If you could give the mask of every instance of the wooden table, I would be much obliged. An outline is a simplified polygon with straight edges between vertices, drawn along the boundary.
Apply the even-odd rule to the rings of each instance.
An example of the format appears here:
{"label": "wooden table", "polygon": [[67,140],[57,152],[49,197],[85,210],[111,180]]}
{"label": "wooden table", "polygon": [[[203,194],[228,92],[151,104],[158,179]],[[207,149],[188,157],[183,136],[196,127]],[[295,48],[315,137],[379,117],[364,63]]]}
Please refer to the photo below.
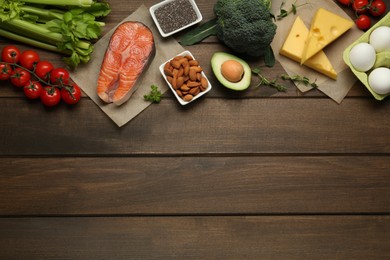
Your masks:
{"label": "wooden table", "polygon": [[[213,51],[228,50],[213,37],[202,43],[188,48],[203,65],[214,87],[212,91],[191,105],[181,107],[171,92],[166,92],[161,103],[153,104],[122,128],[118,128],[85,94],[76,108],[62,104],[52,109],[45,108],[38,102],[30,102],[7,82],[0,82],[0,259],[27,259],[57,258],[78,259],[256,259],[273,258],[290,259],[347,258],[376,259],[390,258],[390,104],[388,100],[377,102],[361,84],[356,84],[340,105],[315,89],[303,95],[291,84],[285,94],[266,87],[252,88],[242,93],[233,93],[219,85],[211,72],[209,61]],[[148,7],[159,1],[127,1],[111,0],[112,12],[106,20],[108,30],[144,3]],[[213,17],[211,1],[197,0],[205,21]],[[284,72],[279,63],[264,71],[271,79]],[[42,57],[62,66],[59,55],[38,50]],[[1,47],[11,42],[1,39]],[[18,43],[19,48],[30,48]]]}

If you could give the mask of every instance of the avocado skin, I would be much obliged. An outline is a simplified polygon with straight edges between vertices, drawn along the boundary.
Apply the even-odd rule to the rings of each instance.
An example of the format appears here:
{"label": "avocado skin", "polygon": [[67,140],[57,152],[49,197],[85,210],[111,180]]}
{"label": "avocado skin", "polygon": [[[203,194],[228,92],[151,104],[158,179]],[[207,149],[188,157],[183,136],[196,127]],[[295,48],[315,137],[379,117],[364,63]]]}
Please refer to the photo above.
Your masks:
{"label": "avocado skin", "polygon": [[[250,86],[251,80],[251,71],[250,67],[247,62],[240,58],[231,54],[223,52],[215,52],[212,57],[211,60],[211,66],[214,74],[218,80],[224,87],[237,91],[241,91],[246,89]],[[228,60],[233,60],[237,61],[242,64],[242,65],[244,69],[244,74],[241,80],[237,82],[231,82],[229,81],[222,75],[221,70],[221,66],[223,62],[224,62]]]}

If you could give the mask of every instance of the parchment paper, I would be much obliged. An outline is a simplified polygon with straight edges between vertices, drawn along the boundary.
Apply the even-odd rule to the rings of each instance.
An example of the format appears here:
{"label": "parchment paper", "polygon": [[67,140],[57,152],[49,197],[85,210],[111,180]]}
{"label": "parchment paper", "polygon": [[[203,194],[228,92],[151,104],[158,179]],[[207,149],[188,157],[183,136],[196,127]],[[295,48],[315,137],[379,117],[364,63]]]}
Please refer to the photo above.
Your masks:
{"label": "parchment paper", "polygon": [[107,104],[100,99],[96,92],[96,85],[101,66],[110,38],[116,27],[103,36],[99,41],[95,43],[95,48],[90,61],[86,65],[81,65],[73,72],[71,72],[71,77],[80,87],[97,105],[109,117],[120,127],[124,125],[150,105],[152,103],[144,100],[143,96],[151,91],[151,85],[154,84],[158,86],[159,90],[163,93],[169,88],[159,72],[159,66],[164,62],[179,53],[183,52],[184,48],[172,37],[164,38],[160,35],[156,27],[146,6],[141,5],[138,9],[122,21],[118,25],[125,21],[137,21],[142,22],[152,30],[154,37],[156,50],[156,54],[148,69],[137,82],[138,88],[133,94],[128,101],[120,106],[113,104]]}
{"label": "parchment paper", "polygon": [[[311,80],[316,80],[318,89],[338,103],[340,104],[357,80],[351,71],[343,61],[343,51],[352,43],[364,33],[355,26],[354,26],[343,35],[325,48],[324,51],[338,74],[337,80],[331,79],[309,68],[287,58],[283,56],[279,55],[279,51],[285,40],[296,17],[300,16],[308,28],[310,28],[311,21],[317,9],[321,7],[348,19],[351,19],[335,2],[327,0],[315,0],[310,1],[304,0],[300,0],[295,3],[296,6],[309,2],[309,4],[297,8],[297,15],[291,14],[281,20],[276,21],[278,28],[272,44],[276,59],[278,60],[289,75],[293,75],[297,74],[306,76]],[[296,0],[272,0],[272,10],[275,15],[279,14],[281,3],[285,2],[283,8],[287,10]],[[296,84],[297,88],[303,92],[311,91],[311,87],[307,87],[301,84]]]}

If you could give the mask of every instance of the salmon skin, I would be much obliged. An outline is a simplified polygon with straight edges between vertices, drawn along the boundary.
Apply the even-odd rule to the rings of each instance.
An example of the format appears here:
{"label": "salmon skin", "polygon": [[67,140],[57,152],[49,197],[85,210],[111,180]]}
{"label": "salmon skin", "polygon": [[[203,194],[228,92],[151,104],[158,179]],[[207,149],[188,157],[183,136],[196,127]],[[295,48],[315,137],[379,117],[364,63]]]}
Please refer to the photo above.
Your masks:
{"label": "salmon skin", "polygon": [[134,21],[127,21],[119,25],[111,37],[102,64],[97,83],[97,94],[105,103],[113,103],[117,105],[121,105],[129,99],[138,86],[136,86],[137,81],[149,66],[155,55],[155,47],[154,38],[152,32],[147,26],[140,22]]}

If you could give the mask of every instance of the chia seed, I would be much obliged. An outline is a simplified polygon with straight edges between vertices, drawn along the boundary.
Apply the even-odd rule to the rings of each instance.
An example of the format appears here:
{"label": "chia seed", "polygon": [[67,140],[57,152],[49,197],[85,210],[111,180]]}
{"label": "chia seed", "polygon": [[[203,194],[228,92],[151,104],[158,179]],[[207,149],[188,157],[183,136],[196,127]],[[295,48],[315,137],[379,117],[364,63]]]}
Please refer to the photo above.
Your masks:
{"label": "chia seed", "polygon": [[169,33],[173,31],[177,30],[193,22],[198,18],[196,13],[191,3],[187,0],[174,0],[162,6],[155,10],[155,16],[161,28],[164,33]]}

